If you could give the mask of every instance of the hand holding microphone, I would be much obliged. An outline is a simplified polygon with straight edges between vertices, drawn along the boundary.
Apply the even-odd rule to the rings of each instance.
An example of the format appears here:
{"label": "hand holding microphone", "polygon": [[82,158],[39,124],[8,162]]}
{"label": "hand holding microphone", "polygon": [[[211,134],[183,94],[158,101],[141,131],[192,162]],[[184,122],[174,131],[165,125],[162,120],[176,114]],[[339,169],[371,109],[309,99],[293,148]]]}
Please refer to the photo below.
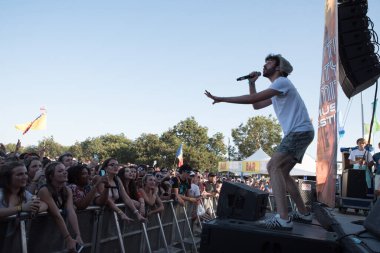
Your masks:
{"label": "hand holding microphone", "polygon": [[242,76],[236,79],[238,81],[240,81],[248,79],[256,78],[255,81],[260,75],[261,77],[261,72],[257,72],[256,71],[252,72],[248,75]]}

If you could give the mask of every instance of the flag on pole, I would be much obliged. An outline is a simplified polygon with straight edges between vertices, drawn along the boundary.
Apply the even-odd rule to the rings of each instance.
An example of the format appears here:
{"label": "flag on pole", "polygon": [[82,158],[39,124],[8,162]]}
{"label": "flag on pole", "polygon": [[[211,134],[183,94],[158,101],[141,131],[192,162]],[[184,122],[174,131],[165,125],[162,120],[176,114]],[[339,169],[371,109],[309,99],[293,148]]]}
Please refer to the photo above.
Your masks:
{"label": "flag on pole", "polygon": [[[380,131],[380,124],[378,120],[377,119],[376,114],[374,117],[373,127],[372,128],[373,132],[377,132]],[[369,134],[370,130],[370,124],[366,123],[364,125],[365,134]]]}
{"label": "flag on pole", "polygon": [[27,133],[30,130],[42,130],[46,129],[46,118],[47,120],[46,110],[45,108],[41,108],[41,114],[36,118],[32,121],[28,123],[20,124],[18,124],[14,127],[17,129],[21,131],[23,131],[23,135]]}
{"label": "flag on pole", "polygon": [[183,164],[183,152],[182,145],[183,147],[182,142],[177,150],[176,155],[177,160],[178,158],[178,167],[181,167]]}

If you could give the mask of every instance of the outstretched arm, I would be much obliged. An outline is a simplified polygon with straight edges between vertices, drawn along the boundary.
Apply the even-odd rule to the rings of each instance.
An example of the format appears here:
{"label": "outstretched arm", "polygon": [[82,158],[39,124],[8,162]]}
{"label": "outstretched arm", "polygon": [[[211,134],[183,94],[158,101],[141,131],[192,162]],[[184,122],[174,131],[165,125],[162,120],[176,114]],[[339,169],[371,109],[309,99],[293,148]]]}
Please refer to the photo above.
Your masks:
{"label": "outstretched arm", "polygon": [[[206,90],[205,93],[206,96],[214,100],[213,104],[221,102],[240,104],[250,104],[254,105],[261,102],[264,102],[261,106],[265,105],[268,106],[268,99],[272,98],[272,97],[280,94],[280,92],[272,89],[267,89],[260,92],[252,94],[239,96],[231,97],[220,97],[212,95],[209,91]],[[259,106],[256,108],[264,108]]]}

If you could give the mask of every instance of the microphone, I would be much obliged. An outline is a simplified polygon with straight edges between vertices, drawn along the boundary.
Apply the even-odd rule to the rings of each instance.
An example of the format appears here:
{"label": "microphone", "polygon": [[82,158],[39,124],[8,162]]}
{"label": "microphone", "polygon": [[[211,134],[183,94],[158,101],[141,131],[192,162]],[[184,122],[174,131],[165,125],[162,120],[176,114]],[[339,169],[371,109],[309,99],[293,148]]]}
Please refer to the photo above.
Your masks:
{"label": "microphone", "polygon": [[240,77],[235,80],[240,81],[252,78],[256,76],[261,76],[261,72],[254,72],[254,74],[251,74]]}

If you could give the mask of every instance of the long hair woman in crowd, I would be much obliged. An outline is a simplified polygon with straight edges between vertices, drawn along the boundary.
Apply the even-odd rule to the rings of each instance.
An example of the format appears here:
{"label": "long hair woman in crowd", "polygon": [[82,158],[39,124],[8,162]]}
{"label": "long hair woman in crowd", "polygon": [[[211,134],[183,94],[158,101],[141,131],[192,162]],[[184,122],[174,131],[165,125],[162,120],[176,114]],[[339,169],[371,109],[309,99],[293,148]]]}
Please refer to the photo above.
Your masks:
{"label": "long hair woman in crowd", "polygon": [[[117,159],[113,158],[108,158],[103,162],[101,167],[99,171],[102,175],[104,172],[107,177],[109,186],[109,196],[106,203],[111,209],[117,213],[122,220],[129,221],[134,221],[124,213],[121,209],[116,206],[116,203],[121,202],[130,208],[136,216],[139,221],[145,221],[145,219],[139,211],[134,205],[131,199],[127,194],[120,179],[117,175],[119,169],[119,165]],[[101,183],[98,187],[98,191],[102,193],[105,189],[105,186]],[[94,179],[98,177],[96,176]]]}
{"label": "long hair woman in crowd", "polygon": [[146,215],[147,217],[159,212],[162,212],[164,209],[163,203],[157,193],[158,189],[157,188],[156,177],[151,174],[147,174],[143,177],[142,181],[143,187],[139,191],[144,199],[146,207]]}
{"label": "long hair woman in crowd", "polygon": [[0,168],[0,218],[22,213],[20,212],[29,212],[34,215],[41,211],[45,211],[47,207],[46,204],[41,201],[37,198],[33,199],[31,193],[26,190],[26,187],[28,178],[27,171],[25,166],[22,162],[15,161],[2,164]]}
{"label": "long hair woman in crowd", "polygon": [[35,156],[30,156],[25,159],[24,158],[24,163],[27,169],[28,175],[28,179],[27,190],[32,193],[35,194],[40,186],[42,185],[41,182],[45,183],[45,179],[44,174],[42,163],[39,157]]}
{"label": "long hair woman in crowd", "polygon": [[[73,166],[68,169],[68,187],[72,190],[73,196],[73,201],[76,208],[80,210],[86,208],[90,205],[105,205],[108,198],[108,180],[106,176],[98,177],[92,182],[93,184],[91,186],[90,177],[91,171],[86,165],[78,164]],[[102,194],[98,194],[97,186],[100,184],[104,184],[106,187]]]}
{"label": "long hair woman in crowd", "polygon": [[136,186],[137,171],[135,166],[126,166],[128,167],[123,167],[119,170],[118,175],[118,176],[121,180],[127,194],[131,199],[136,208],[138,209],[141,214],[145,214],[145,204],[144,200],[141,195],[138,191],[137,184]]}
{"label": "long hair woman in crowd", "polygon": [[158,196],[159,196],[161,200],[170,200],[171,198],[171,192],[170,175],[166,170],[166,172],[162,170],[159,172],[157,172],[153,175],[157,178],[156,179],[158,190]]}
{"label": "long hair woman in crowd", "polygon": [[[38,195],[48,206],[48,212],[52,217],[63,237],[67,248],[70,251],[75,251],[76,243],[83,244],[79,228],[77,216],[74,209],[72,193],[71,190],[66,187],[66,183],[68,180],[66,167],[60,162],[52,162],[47,167],[45,171],[46,180],[46,184],[40,188]],[[66,217],[75,234],[74,239],[71,235],[66,225],[64,217]],[[60,211],[60,210],[62,210],[62,215]]]}

